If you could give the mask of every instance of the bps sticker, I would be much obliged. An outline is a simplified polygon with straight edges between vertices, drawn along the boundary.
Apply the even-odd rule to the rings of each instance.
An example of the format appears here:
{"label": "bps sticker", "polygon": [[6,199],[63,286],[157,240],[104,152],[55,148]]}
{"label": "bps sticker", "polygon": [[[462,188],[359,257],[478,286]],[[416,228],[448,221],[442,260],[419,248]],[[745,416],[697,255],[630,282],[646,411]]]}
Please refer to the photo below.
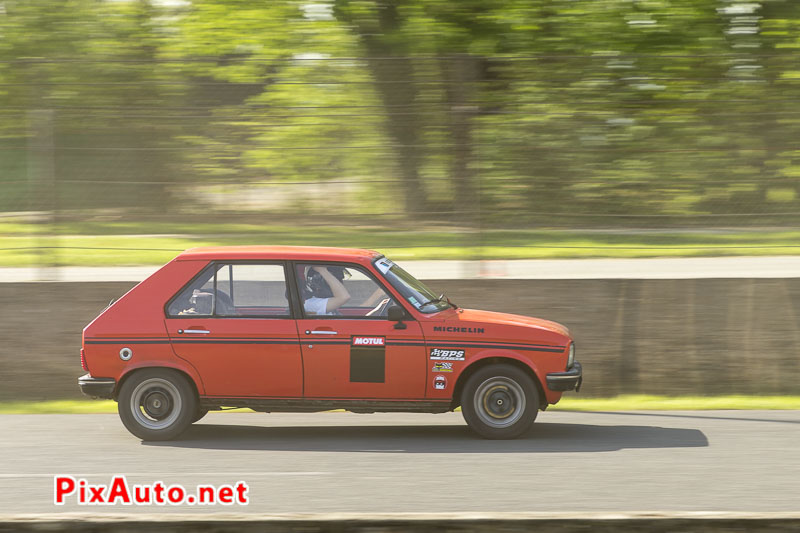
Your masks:
{"label": "bps sticker", "polygon": [[436,362],[433,367],[432,372],[453,372],[453,362]]}
{"label": "bps sticker", "polygon": [[460,361],[465,359],[465,350],[451,350],[434,348],[430,350],[430,359],[435,360]]}
{"label": "bps sticker", "polygon": [[376,337],[354,336],[351,341],[352,346],[385,346],[385,337]]}
{"label": "bps sticker", "polygon": [[433,383],[434,389],[439,390],[443,390],[445,389],[447,385],[447,381],[445,377],[440,375],[435,377]]}

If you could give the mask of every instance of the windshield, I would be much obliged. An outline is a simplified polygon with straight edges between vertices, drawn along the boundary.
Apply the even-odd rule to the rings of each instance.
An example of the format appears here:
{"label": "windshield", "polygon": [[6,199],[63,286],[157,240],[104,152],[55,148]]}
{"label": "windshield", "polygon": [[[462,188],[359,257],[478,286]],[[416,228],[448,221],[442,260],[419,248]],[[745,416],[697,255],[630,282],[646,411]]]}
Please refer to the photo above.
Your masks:
{"label": "windshield", "polygon": [[446,299],[441,299],[421,282],[387,258],[380,258],[375,261],[375,265],[392,287],[394,287],[401,295],[419,311],[425,313],[432,313],[446,309],[451,306]]}

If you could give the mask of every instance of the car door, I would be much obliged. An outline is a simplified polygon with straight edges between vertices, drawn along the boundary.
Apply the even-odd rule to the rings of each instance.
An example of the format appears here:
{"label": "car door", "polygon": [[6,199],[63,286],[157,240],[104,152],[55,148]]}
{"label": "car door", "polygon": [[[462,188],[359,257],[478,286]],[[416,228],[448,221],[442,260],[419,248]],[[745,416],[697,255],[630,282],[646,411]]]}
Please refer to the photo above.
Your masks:
{"label": "car door", "polygon": [[[347,264],[304,263],[294,265],[302,307],[302,316],[298,320],[298,330],[304,362],[304,389],[306,398],[371,399],[421,399],[425,397],[425,386],[427,361],[424,340],[419,323],[412,320],[405,321],[399,330],[396,323],[385,318],[388,307],[397,303],[388,290],[363,267]],[[315,285],[313,270],[326,268],[330,274],[325,284],[344,287],[350,299],[334,309],[324,308],[320,300],[333,301],[336,296],[330,287]]]}
{"label": "car door", "polygon": [[167,304],[166,326],[174,352],[196,368],[202,380],[206,396],[229,397],[302,397],[302,359],[297,335],[296,322],[290,310],[284,265],[275,263],[232,262],[214,262],[201,272]]}

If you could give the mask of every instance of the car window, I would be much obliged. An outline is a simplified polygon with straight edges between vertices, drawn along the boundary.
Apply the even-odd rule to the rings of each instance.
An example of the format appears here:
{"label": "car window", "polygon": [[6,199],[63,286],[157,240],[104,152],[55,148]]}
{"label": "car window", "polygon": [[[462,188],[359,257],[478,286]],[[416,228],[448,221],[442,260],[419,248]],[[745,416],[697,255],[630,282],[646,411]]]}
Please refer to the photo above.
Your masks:
{"label": "car window", "polygon": [[296,275],[305,316],[321,316],[345,318],[365,318],[386,319],[389,308],[396,303],[380,284],[362,268],[350,265],[332,264],[298,264]]}
{"label": "car window", "polygon": [[430,313],[444,310],[451,306],[448,300],[438,297],[428,288],[421,282],[387,258],[381,258],[375,261],[375,266],[385,277],[388,282],[408,301],[418,310],[424,313]]}
{"label": "car window", "polygon": [[290,314],[284,269],[282,265],[268,264],[233,263],[229,264],[214,264],[208,268],[173,299],[168,308],[168,315],[173,317],[182,316],[253,317],[288,317]]}

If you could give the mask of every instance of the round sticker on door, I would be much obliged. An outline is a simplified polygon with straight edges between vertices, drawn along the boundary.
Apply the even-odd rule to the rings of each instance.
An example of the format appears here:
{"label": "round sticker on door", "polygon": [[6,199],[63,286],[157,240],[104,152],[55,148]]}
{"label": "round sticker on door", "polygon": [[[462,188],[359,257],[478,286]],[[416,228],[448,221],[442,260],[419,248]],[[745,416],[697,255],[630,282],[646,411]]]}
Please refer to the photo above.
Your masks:
{"label": "round sticker on door", "polygon": [[447,385],[447,381],[445,377],[440,375],[434,378],[434,382],[433,383],[434,389],[439,390],[443,390],[445,389]]}

